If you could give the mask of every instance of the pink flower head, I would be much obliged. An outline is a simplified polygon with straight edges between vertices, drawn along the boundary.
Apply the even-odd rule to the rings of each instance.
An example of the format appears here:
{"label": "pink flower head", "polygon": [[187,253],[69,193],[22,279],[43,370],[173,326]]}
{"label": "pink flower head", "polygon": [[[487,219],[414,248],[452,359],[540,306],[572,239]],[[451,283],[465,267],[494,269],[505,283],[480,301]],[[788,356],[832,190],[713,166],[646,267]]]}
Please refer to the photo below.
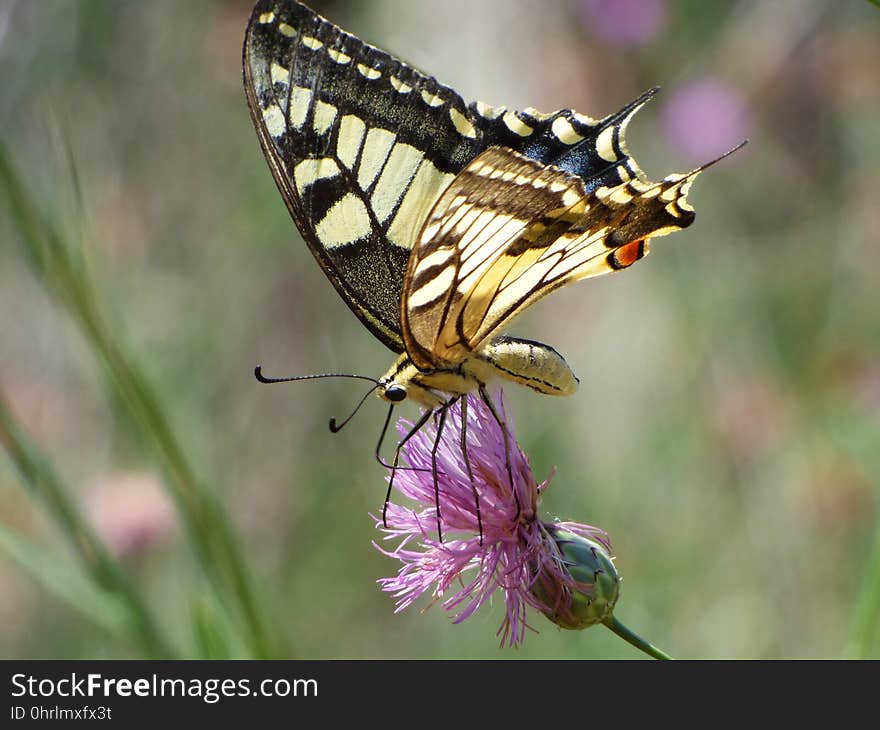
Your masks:
{"label": "pink flower head", "polygon": [[[566,546],[574,542],[595,547],[594,554],[602,554],[606,573],[614,571],[607,554],[611,548],[606,534],[601,529],[576,523],[545,523],[538,519],[538,500],[550,481],[537,482],[527,458],[516,442],[502,402],[499,413],[506,424],[510,445],[508,458],[502,428],[484,401],[475,397],[468,401],[466,430],[467,452],[473,475],[472,485],[461,448],[461,409],[458,403],[449,409],[437,452],[437,474],[443,541],[437,538],[437,516],[431,455],[437,435],[436,424],[429,423],[408,441],[402,454],[410,469],[396,471],[394,482],[395,492],[416,504],[412,507],[392,502],[387,510],[387,528],[379,518],[376,525],[386,533],[385,540],[401,539],[393,550],[378,549],[403,563],[396,576],[379,580],[381,587],[396,597],[396,612],[404,610],[426,592],[440,600],[456,624],[468,618],[499,589],[503,592],[507,614],[498,631],[502,644],[517,645],[525,638],[527,606],[531,606],[565,628],[583,628],[584,603],[595,603],[589,610],[594,613],[602,606],[598,620],[609,614],[616,596],[616,572],[613,581],[613,599],[598,594],[595,578],[604,570],[591,570],[586,581],[570,558]],[[478,493],[482,532],[480,536],[474,485]],[[403,420],[397,426],[403,435],[412,426]]]}

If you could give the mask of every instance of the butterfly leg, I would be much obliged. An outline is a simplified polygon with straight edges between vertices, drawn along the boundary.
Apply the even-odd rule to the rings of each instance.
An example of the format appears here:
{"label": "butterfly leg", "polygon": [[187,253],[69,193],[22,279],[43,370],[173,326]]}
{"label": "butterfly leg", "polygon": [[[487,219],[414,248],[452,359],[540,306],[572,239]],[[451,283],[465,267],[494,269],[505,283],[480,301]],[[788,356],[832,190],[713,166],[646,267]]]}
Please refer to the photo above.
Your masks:
{"label": "butterfly leg", "polygon": [[479,392],[481,397],[486,404],[496,421],[501,428],[504,443],[506,462],[506,467],[509,483],[516,505],[516,513],[513,519],[514,523],[519,519],[521,512],[521,506],[518,495],[516,491],[512,475],[512,468],[510,456],[510,440],[508,430],[505,423],[500,417],[495,406],[486,389],[482,383],[479,388]]}
{"label": "butterfly leg", "polygon": [[[393,486],[394,478],[398,467],[401,450],[411,437],[415,435],[425,424],[432,415],[433,410],[426,410],[402,440],[398,443],[393,461],[391,467],[391,474],[389,481],[382,512],[383,526],[387,527],[387,511]],[[435,469],[435,484],[436,482],[436,467]]]}
{"label": "butterfly leg", "polygon": [[483,543],[483,532],[479,497],[471,466],[467,449],[466,437],[467,431],[468,405],[468,395],[466,394],[461,397],[461,450],[472,489],[474,498],[480,541],[481,547]]}
{"label": "butterfly leg", "polygon": [[391,403],[375,449],[375,457],[380,465],[388,469],[411,471],[428,471],[428,469],[416,467],[407,467],[395,466],[386,462],[381,455],[381,449],[393,412],[395,404]]}
{"label": "butterfly leg", "polygon": [[437,466],[437,453],[440,444],[448,410],[458,399],[458,396],[448,401],[439,410],[439,417],[436,435],[431,455],[432,461],[433,482],[434,490],[438,539],[442,543],[442,538],[441,515],[439,485]]}
{"label": "butterfly leg", "polygon": [[381,449],[394,409],[394,404],[392,403],[389,407],[375,450],[375,458],[381,465],[387,468],[390,466],[382,459],[381,453]]}

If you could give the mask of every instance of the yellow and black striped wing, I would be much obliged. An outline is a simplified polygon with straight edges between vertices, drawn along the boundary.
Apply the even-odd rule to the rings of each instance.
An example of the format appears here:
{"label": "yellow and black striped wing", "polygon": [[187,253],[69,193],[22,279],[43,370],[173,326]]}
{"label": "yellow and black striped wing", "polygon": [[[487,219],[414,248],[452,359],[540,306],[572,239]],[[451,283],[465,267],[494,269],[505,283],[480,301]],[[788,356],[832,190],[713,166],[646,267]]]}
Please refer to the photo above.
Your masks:
{"label": "yellow and black striped wing", "polygon": [[626,149],[623,134],[627,123],[655,90],[600,121],[567,109],[544,115],[532,109],[516,111],[475,102],[467,105],[455,91],[335,26],[295,0],[260,0],[251,15],[244,46],[244,84],[251,113],[267,162],[298,229],[335,288],[364,324],[393,351],[402,352],[401,299],[410,253],[429,213],[452,180],[476,157],[492,145],[510,148],[542,164],[551,164],[583,180],[587,191],[642,176]]}
{"label": "yellow and black striped wing", "polygon": [[545,165],[507,148],[493,147],[472,160],[442,194],[426,220],[409,264],[403,299],[403,334],[407,350],[417,367],[427,370],[459,361],[532,303],[566,283],[627,268],[648,253],[648,239],[687,227],[695,218],[685,196],[699,170],[685,175],[672,175],[657,184],[640,177],[611,186],[601,185],[588,191],[585,181],[552,165]]}

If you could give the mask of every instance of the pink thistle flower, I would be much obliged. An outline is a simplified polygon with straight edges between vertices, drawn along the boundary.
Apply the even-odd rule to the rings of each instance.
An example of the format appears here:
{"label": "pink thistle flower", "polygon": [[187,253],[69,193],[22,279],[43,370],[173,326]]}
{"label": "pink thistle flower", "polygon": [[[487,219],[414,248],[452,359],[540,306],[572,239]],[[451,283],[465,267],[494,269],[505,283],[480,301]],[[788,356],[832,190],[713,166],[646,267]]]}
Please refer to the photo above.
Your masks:
{"label": "pink thistle flower", "polygon": [[[543,522],[538,517],[538,499],[549,484],[550,477],[538,484],[527,458],[513,437],[513,430],[502,404],[500,411],[510,437],[510,480],[502,428],[486,404],[477,397],[468,401],[466,435],[468,456],[474,479],[472,485],[461,449],[461,409],[458,403],[449,409],[437,452],[438,485],[443,541],[437,540],[437,517],[431,455],[437,434],[436,425],[428,424],[408,441],[402,454],[410,469],[400,470],[395,474],[395,492],[416,504],[412,507],[392,502],[388,506],[386,528],[380,518],[376,525],[386,533],[385,540],[400,540],[395,549],[376,548],[403,563],[396,576],[378,580],[382,589],[396,596],[396,612],[401,612],[427,593],[440,600],[456,624],[467,619],[500,588],[504,596],[507,614],[498,631],[502,645],[516,646],[523,641],[526,629],[533,629],[526,620],[529,605],[563,628],[583,628],[609,618],[617,596],[618,577],[609,556],[611,545],[605,532],[598,528],[571,522]],[[480,536],[474,485],[478,491],[482,530]],[[409,431],[410,424],[403,420],[397,425],[402,434]]]}

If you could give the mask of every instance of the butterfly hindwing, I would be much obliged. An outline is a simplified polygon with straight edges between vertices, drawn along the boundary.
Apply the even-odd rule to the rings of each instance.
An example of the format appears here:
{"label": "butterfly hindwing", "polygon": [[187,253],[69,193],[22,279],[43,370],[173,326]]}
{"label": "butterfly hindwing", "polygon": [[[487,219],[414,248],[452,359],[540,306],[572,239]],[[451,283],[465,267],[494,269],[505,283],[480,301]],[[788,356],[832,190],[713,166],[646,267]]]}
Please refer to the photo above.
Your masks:
{"label": "butterfly hindwing", "polygon": [[467,105],[454,90],[345,32],[295,0],[260,0],[252,13],[244,48],[244,78],[249,107],[266,158],[294,221],[331,282],[349,306],[382,342],[397,353],[405,349],[401,329],[401,296],[410,253],[430,211],[452,180],[478,155],[494,144],[519,152],[538,163],[551,164],[581,180],[586,192],[645,178],[625,148],[624,127],[655,90],[601,121],[567,110],[547,115],[531,109],[514,111],[477,102]]}
{"label": "butterfly hindwing", "polygon": [[628,267],[648,252],[648,239],[687,227],[695,216],[685,197],[696,173],[670,176],[658,184],[638,179],[613,186],[588,187],[584,180],[550,165],[543,165],[509,149],[492,147],[473,160],[447,188],[428,217],[410,261],[404,292],[404,336],[408,353],[418,368],[429,370],[462,360],[527,306],[566,283]]}

